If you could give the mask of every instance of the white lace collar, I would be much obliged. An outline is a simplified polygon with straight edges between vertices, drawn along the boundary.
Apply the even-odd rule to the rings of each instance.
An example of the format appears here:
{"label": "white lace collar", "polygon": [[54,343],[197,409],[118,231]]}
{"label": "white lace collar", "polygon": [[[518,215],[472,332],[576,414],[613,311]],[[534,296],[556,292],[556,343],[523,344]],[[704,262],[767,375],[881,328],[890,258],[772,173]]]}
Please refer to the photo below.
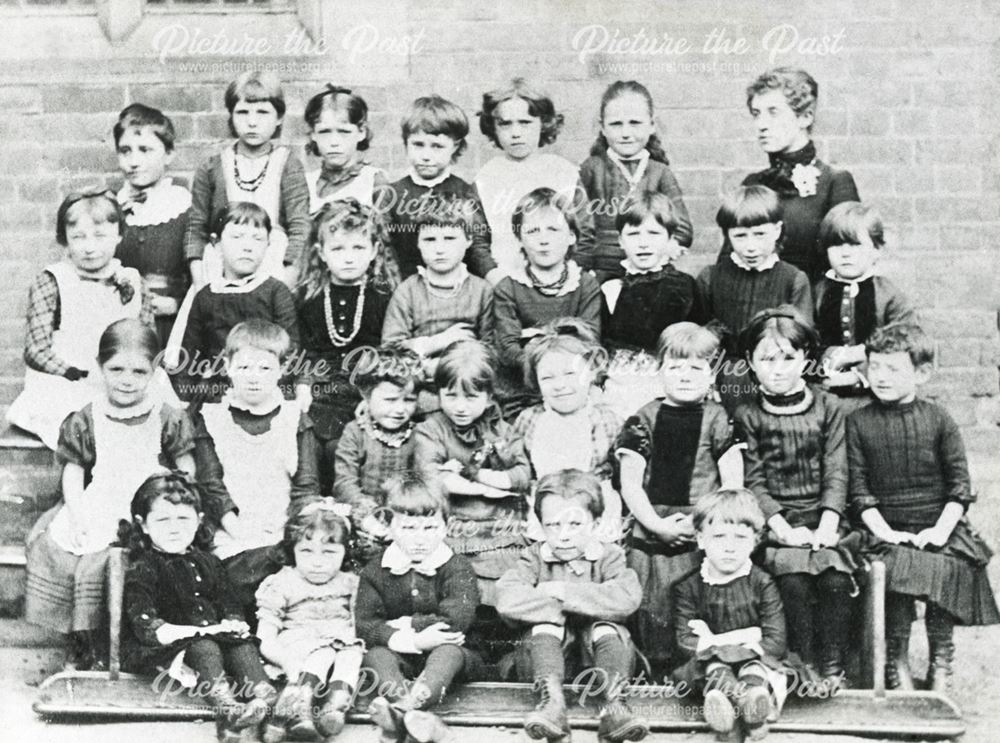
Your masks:
{"label": "white lace collar", "polygon": [[147,394],[145,398],[139,402],[127,407],[121,407],[115,406],[108,402],[106,398],[102,396],[93,402],[92,410],[95,415],[101,415],[112,420],[121,421],[133,420],[148,414],[160,405],[161,401],[158,395],[152,392]]}
{"label": "white lace collar", "polygon": [[449,561],[454,553],[448,545],[443,542],[421,562],[415,562],[395,543],[390,544],[383,553],[381,566],[388,569],[394,575],[404,575],[411,570],[426,576],[434,576],[439,568]]}
{"label": "white lace collar", "polygon": [[730,255],[734,264],[745,271],[754,272],[761,272],[772,269],[778,263],[780,259],[777,253],[773,253],[766,259],[756,266],[751,266],[744,261],[734,250]]}
{"label": "white lace collar", "polygon": [[659,262],[649,269],[638,269],[633,266],[628,258],[621,260],[620,265],[624,268],[627,275],[638,275],[655,273],[670,265],[670,261],[665,258],[661,258]]}
{"label": "white lace collar", "polygon": [[173,184],[171,177],[164,177],[158,182],[145,190],[145,200],[141,202],[134,201],[134,196],[138,190],[126,183],[117,194],[117,198],[126,214],[126,223],[133,226],[150,226],[166,223],[176,218],[189,209],[192,203],[191,193],[186,188]]}
{"label": "white lace collar", "polygon": [[451,175],[451,171],[450,167],[446,168],[440,175],[432,179],[425,179],[418,175],[414,168],[410,167],[407,174],[416,185],[428,188],[432,188],[446,181]]}
{"label": "white lace collar", "polygon": [[237,400],[231,387],[224,394],[221,400],[221,404],[228,408],[229,407],[244,411],[254,415],[266,415],[282,405],[285,401],[280,389],[275,389],[268,399],[258,405],[252,406],[241,400]]}
{"label": "white lace collar", "polygon": [[752,562],[748,559],[744,565],[732,573],[724,576],[719,576],[713,575],[708,572],[709,565],[707,559],[702,561],[700,569],[700,574],[703,582],[708,585],[726,585],[738,579],[749,575],[753,566]]}

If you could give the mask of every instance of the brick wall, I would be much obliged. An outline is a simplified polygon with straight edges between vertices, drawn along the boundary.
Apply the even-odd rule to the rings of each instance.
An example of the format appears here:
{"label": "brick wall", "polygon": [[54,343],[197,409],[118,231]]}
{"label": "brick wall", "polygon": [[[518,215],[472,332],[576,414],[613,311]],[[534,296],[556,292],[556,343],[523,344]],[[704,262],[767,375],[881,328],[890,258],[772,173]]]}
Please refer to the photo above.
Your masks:
{"label": "brick wall", "polygon": [[[279,65],[290,102],[285,137],[299,145],[304,141],[303,102],[328,79],[365,94],[372,110],[373,160],[396,176],[405,165],[397,124],[411,98],[435,90],[474,112],[483,92],[520,73],[550,92],[567,121],[555,151],[581,162],[594,135],[598,100],[603,88],[616,78],[635,78],[647,83],[656,101],[658,125],[695,222],[696,240],[684,267],[694,271],[714,256],[719,240],[713,221],[719,192],[766,162],[754,142],[743,98],[744,85],[771,64],[803,65],[821,84],[816,134],[822,158],[853,171],[863,197],[881,208],[893,232],[883,269],[917,301],[939,347],[938,370],[929,392],[943,399],[964,428],[978,486],[1000,498],[998,452],[996,263],[1000,212],[997,128],[1000,92],[997,74],[1000,3],[990,0],[945,3],[903,0],[757,0],[750,2],[660,2],[503,0],[476,4],[454,0],[323,1],[321,48],[303,46],[294,15],[148,15],[130,39],[114,47],[104,40],[93,17],[5,18],[0,34],[0,229],[3,235],[0,335],[0,405],[10,402],[20,383],[23,310],[27,285],[39,268],[58,254],[52,238],[55,209],[63,191],[102,179],[117,183],[110,131],[117,110],[137,100],[161,107],[175,119],[181,141],[174,169],[184,177],[226,137],[222,88],[240,63]],[[469,178],[495,150],[476,132],[457,172]],[[240,55],[251,41],[266,54]]]}

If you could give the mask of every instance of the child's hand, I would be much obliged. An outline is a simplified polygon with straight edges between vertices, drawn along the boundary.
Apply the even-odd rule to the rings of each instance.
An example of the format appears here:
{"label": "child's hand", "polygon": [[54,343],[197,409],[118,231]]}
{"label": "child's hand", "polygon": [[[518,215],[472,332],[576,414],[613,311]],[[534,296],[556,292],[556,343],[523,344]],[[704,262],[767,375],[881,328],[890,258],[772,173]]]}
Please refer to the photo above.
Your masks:
{"label": "child's hand", "polygon": [[151,306],[156,316],[171,316],[176,315],[179,309],[179,304],[177,300],[171,297],[158,295],[153,295],[150,300]]}
{"label": "child's hand", "polygon": [[246,622],[241,620],[223,619],[218,625],[220,633],[231,633],[237,635],[248,635],[250,631],[250,627]]}
{"label": "child's hand", "polygon": [[671,546],[677,546],[693,537],[693,531],[690,527],[690,520],[686,515],[677,513],[660,518],[659,522],[652,531],[660,540]]}
{"label": "child's hand", "polygon": [[812,547],[814,536],[813,531],[805,527],[791,527],[774,533],[779,543],[786,546],[799,547]]}
{"label": "child's hand", "polygon": [[548,596],[561,602],[565,601],[567,588],[565,581],[546,581],[538,584],[537,588]]}
{"label": "child's hand", "polygon": [[414,646],[421,651],[427,651],[446,644],[463,645],[465,637],[464,633],[451,631],[446,623],[442,622],[438,622],[426,628],[420,632],[414,635]]}
{"label": "child's hand", "polygon": [[442,349],[457,341],[470,340],[476,340],[476,336],[471,324],[464,322],[460,322],[437,334],[438,340]]}
{"label": "child's hand", "polygon": [[860,380],[857,374],[852,371],[832,371],[827,373],[822,383],[824,387],[828,389],[832,388],[853,387],[857,386]]}
{"label": "child's hand", "polygon": [[308,413],[309,410],[313,401],[311,389],[308,385],[300,385],[296,387],[296,393],[295,398],[299,408],[303,414]]}
{"label": "child's hand", "polygon": [[698,638],[712,636],[714,635],[705,621],[698,619],[689,620],[688,625],[694,635],[695,634]]}
{"label": "child's hand", "polygon": [[921,549],[932,547],[939,548],[945,545],[951,536],[952,530],[935,525],[936,526],[925,529],[914,535],[910,540],[913,545]]}
{"label": "child's hand", "polygon": [[837,530],[829,530],[822,528],[818,528],[812,534],[811,548],[815,551],[824,548],[834,548],[839,542],[839,535]]}
{"label": "child's hand", "polygon": [[912,544],[916,536],[908,532],[891,529],[874,531],[873,529],[873,535],[881,541],[891,544]]}
{"label": "child's hand", "polygon": [[457,459],[451,459],[438,466],[438,470],[443,473],[449,473],[460,474],[464,467]]}
{"label": "child's hand", "polygon": [[158,642],[162,645],[169,645],[180,640],[193,636],[199,629],[191,626],[168,624],[163,624],[155,630],[155,635]]}

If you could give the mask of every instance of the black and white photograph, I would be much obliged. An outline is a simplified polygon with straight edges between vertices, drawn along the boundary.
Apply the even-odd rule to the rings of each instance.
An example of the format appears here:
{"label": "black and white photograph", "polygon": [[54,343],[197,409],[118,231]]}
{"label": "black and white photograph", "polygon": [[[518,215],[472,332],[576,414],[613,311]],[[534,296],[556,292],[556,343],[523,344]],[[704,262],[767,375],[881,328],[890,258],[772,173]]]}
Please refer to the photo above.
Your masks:
{"label": "black and white photograph", "polygon": [[1000,723],[1000,558],[1000,97],[1000,1],[983,0],[0,0],[0,536],[0,737],[11,741],[101,743],[525,743],[993,741]]}

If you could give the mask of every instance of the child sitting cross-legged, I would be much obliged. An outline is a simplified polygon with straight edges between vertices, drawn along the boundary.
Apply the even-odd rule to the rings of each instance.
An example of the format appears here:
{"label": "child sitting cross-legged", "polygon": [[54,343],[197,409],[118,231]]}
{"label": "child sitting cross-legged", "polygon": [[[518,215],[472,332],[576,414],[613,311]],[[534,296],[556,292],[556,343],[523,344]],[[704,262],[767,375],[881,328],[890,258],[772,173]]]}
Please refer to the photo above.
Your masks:
{"label": "child sitting cross-legged", "polygon": [[595,536],[595,525],[604,508],[600,481],[593,474],[577,470],[565,470],[544,476],[536,487],[534,508],[544,531],[544,540],[524,549],[516,566],[503,575],[498,585],[498,612],[504,617],[530,626],[519,651],[518,672],[523,680],[533,680],[539,695],[539,706],[525,718],[524,728],[532,739],[567,740],[570,733],[563,690],[566,653],[579,644],[585,670],[599,675],[603,704],[598,731],[600,741],[641,740],[648,732],[648,725],[632,713],[622,695],[624,681],[631,676],[636,653],[624,621],[639,607],[642,593],[636,573],[627,566],[623,548],[603,543]]}
{"label": "child sitting cross-legged", "polygon": [[371,717],[382,730],[381,741],[402,741],[407,734],[420,743],[454,740],[451,732],[436,715],[424,709],[441,701],[451,683],[462,676],[473,676],[481,661],[477,655],[465,646],[465,634],[474,618],[479,599],[478,582],[467,558],[456,554],[444,543],[448,502],[438,484],[410,471],[391,479],[385,485],[392,543],[361,572],[356,612],[357,631],[367,648],[363,672],[372,673],[382,694],[371,703]]}

